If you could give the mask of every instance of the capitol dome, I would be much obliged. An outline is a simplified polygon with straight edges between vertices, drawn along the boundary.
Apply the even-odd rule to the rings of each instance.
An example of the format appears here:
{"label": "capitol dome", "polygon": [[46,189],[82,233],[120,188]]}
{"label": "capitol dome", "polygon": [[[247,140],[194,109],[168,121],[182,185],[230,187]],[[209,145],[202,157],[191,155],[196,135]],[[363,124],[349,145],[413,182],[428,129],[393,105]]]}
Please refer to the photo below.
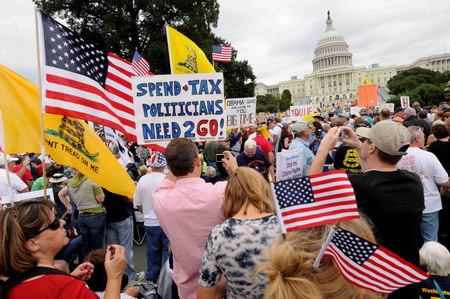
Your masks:
{"label": "capitol dome", "polygon": [[313,71],[319,71],[327,69],[343,67],[352,67],[352,55],[347,48],[349,47],[342,34],[333,28],[333,21],[331,20],[329,10],[328,12],[328,17],[326,23],[327,26],[325,31],[318,41],[315,51],[315,57],[312,62],[313,62]]}

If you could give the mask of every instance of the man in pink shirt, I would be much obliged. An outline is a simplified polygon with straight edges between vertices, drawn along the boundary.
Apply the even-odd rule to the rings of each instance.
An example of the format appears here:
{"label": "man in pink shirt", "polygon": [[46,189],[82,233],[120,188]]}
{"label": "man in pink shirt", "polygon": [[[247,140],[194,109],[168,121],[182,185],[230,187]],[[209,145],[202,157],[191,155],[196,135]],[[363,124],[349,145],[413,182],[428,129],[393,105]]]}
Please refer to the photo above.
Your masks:
{"label": "man in pink shirt", "polygon": [[[206,242],[213,227],[225,221],[221,208],[224,198],[224,192],[227,182],[219,182],[214,185],[201,179],[201,162],[198,156],[198,150],[194,143],[188,139],[178,138],[171,141],[166,149],[165,155],[170,172],[161,183],[154,195],[153,207],[161,226],[166,234],[170,241],[173,255],[173,279],[178,288],[178,294],[181,299],[196,299],[196,288]],[[226,168],[233,171],[237,166],[235,159],[231,158],[234,166]],[[232,158],[231,152],[223,152],[227,154]]]}

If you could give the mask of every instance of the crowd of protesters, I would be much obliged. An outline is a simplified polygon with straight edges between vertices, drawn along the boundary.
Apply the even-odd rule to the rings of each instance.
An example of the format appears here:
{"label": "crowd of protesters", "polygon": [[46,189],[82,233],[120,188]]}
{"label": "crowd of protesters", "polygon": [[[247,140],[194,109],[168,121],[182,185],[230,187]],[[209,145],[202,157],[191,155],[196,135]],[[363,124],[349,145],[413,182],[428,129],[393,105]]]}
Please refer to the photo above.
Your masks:
{"label": "crowd of protesters", "polygon": [[[139,288],[125,288],[128,280],[158,286],[158,297],[167,298],[380,298],[385,296],[358,287],[345,280],[331,258],[323,258],[318,269],[311,267],[331,227],[323,225],[281,235],[272,189],[269,183],[277,181],[276,162],[277,153],[299,149],[303,151],[302,177],[334,169],[346,171],[354,189],[361,219],[342,222],[341,227],[385,247],[414,265],[420,266],[432,276],[421,284],[412,284],[391,293],[388,298],[450,297],[450,222],[449,186],[450,164],[450,110],[446,101],[436,106],[422,107],[415,102],[412,107],[380,110],[363,108],[354,116],[346,109],[332,107],[315,114],[310,123],[273,114],[251,126],[230,129],[225,140],[197,142],[181,138],[171,140],[163,154],[123,139],[130,155],[124,160],[120,155],[118,145],[107,144],[137,185],[134,199],[109,192],[76,170],[33,154],[9,155],[0,157],[0,196],[7,197],[11,186],[13,194],[51,188],[55,203],[44,200],[26,200],[0,212],[0,274],[3,280],[16,283],[8,287],[8,298],[127,298],[139,296]],[[136,272],[133,260],[133,229],[140,214],[146,234],[146,272]],[[9,186],[6,177],[7,169],[11,171]]]}

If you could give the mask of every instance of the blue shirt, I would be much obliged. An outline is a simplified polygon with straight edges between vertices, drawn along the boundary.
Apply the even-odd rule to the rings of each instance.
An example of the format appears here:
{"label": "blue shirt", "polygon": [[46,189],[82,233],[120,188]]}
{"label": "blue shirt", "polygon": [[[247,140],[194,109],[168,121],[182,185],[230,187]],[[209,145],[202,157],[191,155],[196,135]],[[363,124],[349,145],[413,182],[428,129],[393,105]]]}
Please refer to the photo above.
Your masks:
{"label": "blue shirt", "polygon": [[309,147],[309,143],[300,138],[295,138],[295,139],[291,144],[289,148],[289,150],[299,149],[303,149],[304,151],[303,170],[302,176],[307,176],[307,174],[312,163],[315,157],[315,156]]}

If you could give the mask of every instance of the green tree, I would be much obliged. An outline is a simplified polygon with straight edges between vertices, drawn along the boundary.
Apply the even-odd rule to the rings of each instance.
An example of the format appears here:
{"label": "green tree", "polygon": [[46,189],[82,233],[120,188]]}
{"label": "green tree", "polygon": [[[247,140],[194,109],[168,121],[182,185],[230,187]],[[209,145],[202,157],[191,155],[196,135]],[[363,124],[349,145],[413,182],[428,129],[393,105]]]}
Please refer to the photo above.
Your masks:
{"label": "green tree", "polygon": [[281,98],[279,104],[279,110],[281,111],[285,111],[289,109],[292,104],[291,100],[293,99],[289,90],[284,90],[281,96]]}
{"label": "green tree", "polygon": [[419,86],[419,85],[427,83],[432,84],[437,84],[444,83],[445,77],[445,75],[441,75],[437,72],[430,70],[417,67],[409,70],[404,71],[391,78],[387,83],[390,93],[394,95],[398,95],[408,90],[412,90]]}
{"label": "green tree", "polygon": [[266,95],[258,95],[257,97],[256,95],[257,104],[258,106],[258,104],[263,106],[267,105],[268,101],[268,99]]}

